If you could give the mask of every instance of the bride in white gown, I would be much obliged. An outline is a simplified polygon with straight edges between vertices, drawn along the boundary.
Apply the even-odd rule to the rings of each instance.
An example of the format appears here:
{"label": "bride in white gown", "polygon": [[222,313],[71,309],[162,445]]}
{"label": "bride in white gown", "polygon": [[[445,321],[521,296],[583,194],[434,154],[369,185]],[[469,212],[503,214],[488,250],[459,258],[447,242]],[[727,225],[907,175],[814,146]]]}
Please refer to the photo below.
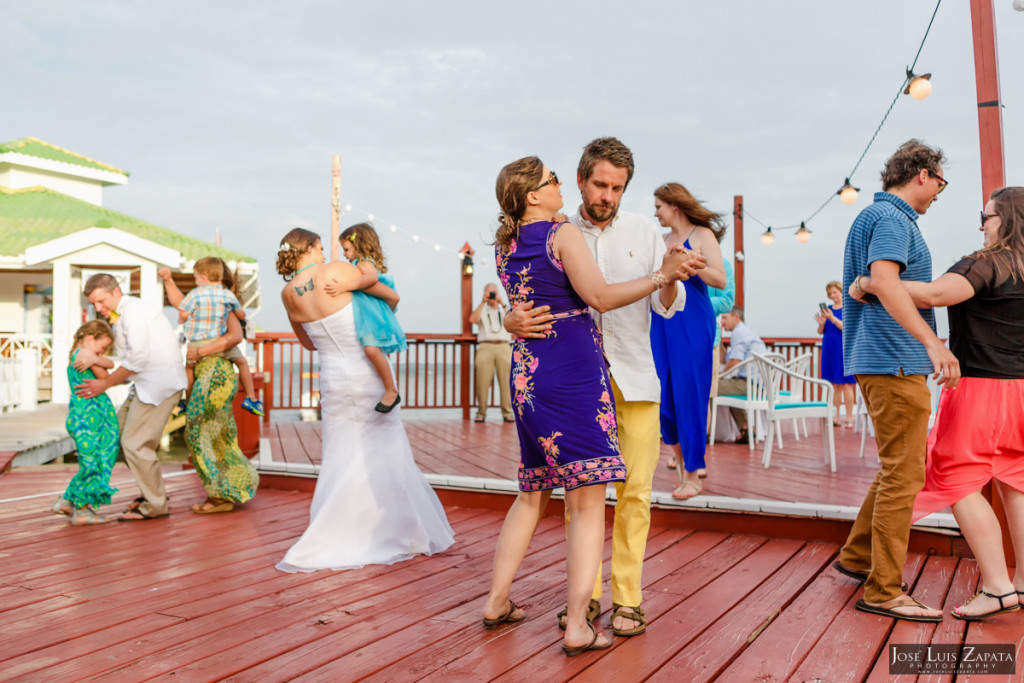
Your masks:
{"label": "bride in white gown", "polygon": [[[309,526],[276,567],[287,572],[358,568],[370,564],[391,564],[417,555],[443,552],[455,539],[440,502],[414,462],[409,442],[400,418],[400,408],[385,414],[373,409],[384,387],[370,364],[356,336],[350,294],[330,297],[323,288],[330,281],[347,292],[369,286],[374,275],[365,276],[348,263],[324,264],[322,243],[316,234],[299,228],[290,231],[281,242],[277,270],[289,281],[281,296],[293,327],[304,347],[318,350],[322,417],[322,462],[310,510]],[[380,283],[370,292],[395,305],[398,295]]]}

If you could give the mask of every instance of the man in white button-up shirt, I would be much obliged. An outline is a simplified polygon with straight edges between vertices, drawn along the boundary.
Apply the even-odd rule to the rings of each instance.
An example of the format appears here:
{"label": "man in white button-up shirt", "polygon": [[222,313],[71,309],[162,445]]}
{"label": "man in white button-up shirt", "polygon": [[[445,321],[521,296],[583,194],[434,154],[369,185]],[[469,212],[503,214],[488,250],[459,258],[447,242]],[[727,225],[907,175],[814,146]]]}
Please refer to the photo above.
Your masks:
{"label": "man in white button-up shirt", "polygon": [[[110,318],[115,335],[113,343],[122,363],[103,380],[90,380],[76,388],[79,396],[92,397],[119,383],[131,382],[133,386],[130,394],[118,412],[121,433],[120,438],[126,461],[140,488],[141,495],[137,507],[132,507],[121,516],[123,521],[137,521],[166,516],[168,512],[167,497],[156,451],[165,424],[186,385],[186,375],[177,336],[160,309],[147,304],[135,297],[124,296],[115,279],[107,273],[93,275],[86,283],[84,293],[99,315]],[[82,358],[80,353],[79,362],[93,362]]]}
{"label": "man in white button-up shirt", "polygon": [[[628,636],[642,634],[647,624],[641,605],[641,574],[650,522],[651,490],[660,447],[659,405],[661,389],[652,354],[649,333],[652,310],[666,319],[685,306],[685,289],[681,281],[654,292],[650,298],[603,314],[590,310],[602,334],[614,391],[621,456],[627,468],[627,481],[615,484],[618,498],[614,516],[611,585],[613,605],[612,625],[615,635]],[[642,277],[659,267],[667,248],[652,218],[617,211],[623,194],[635,168],[630,150],[615,138],[600,138],[587,145],[579,163],[577,181],[584,202],[571,221],[580,227],[607,283],[619,283]],[[535,311],[528,304],[507,316],[505,328],[521,337],[542,337],[550,327],[544,306]],[[599,572],[587,618],[592,620],[599,614],[603,580]]]}

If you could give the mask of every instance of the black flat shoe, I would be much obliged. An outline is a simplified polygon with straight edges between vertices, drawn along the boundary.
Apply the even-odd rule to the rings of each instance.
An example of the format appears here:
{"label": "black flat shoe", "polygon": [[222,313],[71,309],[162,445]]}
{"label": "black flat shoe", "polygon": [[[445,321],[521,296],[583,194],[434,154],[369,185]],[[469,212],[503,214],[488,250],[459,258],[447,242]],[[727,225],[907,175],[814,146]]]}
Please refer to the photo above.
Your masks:
{"label": "black flat shoe", "polygon": [[401,396],[397,395],[395,400],[391,405],[384,404],[381,400],[375,407],[375,411],[382,413],[390,413],[401,401]]}

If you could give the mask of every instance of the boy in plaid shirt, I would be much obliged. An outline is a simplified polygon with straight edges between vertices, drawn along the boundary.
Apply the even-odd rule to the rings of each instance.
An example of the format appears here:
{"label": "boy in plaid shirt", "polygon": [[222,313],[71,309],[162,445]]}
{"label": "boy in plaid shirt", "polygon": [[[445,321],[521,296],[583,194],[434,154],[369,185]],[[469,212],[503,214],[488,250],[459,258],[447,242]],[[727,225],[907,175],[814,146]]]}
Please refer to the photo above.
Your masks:
{"label": "boy in plaid shirt", "polygon": [[[157,273],[164,281],[169,301],[179,309],[179,323],[183,325],[189,348],[200,348],[227,333],[227,315],[234,314],[244,324],[245,314],[236,296],[223,285],[226,266],[219,257],[205,257],[196,261],[193,270],[196,287],[182,298],[181,292],[174,283],[169,268],[161,268]],[[217,354],[234,363],[238,368],[239,379],[246,394],[242,405],[244,409],[259,416],[264,414],[262,402],[256,396],[251,373],[246,359],[237,346]],[[193,360],[186,360],[186,367],[189,393],[194,381]]]}

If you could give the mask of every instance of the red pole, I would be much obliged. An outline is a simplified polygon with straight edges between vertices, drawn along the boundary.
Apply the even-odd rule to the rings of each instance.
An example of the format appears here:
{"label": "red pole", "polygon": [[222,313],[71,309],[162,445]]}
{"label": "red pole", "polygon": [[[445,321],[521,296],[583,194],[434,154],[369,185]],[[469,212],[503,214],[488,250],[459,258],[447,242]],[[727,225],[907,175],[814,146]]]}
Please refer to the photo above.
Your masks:
{"label": "red pole", "polygon": [[743,196],[737,194],[734,198],[734,252],[735,258],[734,262],[735,296],[735,305],[744,309],[744,271],[745,255],[743,251]]}
{"label": "red pole", "polygon": [[[475,253],[467,241],[459,252],[463,255],[463,260],[460,264],[461,280],[461,304],[460,308],[461,322],[461,335],[466,336],[472,334],[472,324],[468,321],[473,309],[473,265],[472,258]],[[463,418],[467,422],[470,418],[470,412],[472,396],[471,377],[470,342],[463,340],[460,344],[460,387]]]}
{"label": "red pole", "polygon": [[1004,186],[1005,182],[1003,137],[994,12],[994,0],[970,0],[975,63],[983,196],[982,203],[986,203],[992,191]]}

